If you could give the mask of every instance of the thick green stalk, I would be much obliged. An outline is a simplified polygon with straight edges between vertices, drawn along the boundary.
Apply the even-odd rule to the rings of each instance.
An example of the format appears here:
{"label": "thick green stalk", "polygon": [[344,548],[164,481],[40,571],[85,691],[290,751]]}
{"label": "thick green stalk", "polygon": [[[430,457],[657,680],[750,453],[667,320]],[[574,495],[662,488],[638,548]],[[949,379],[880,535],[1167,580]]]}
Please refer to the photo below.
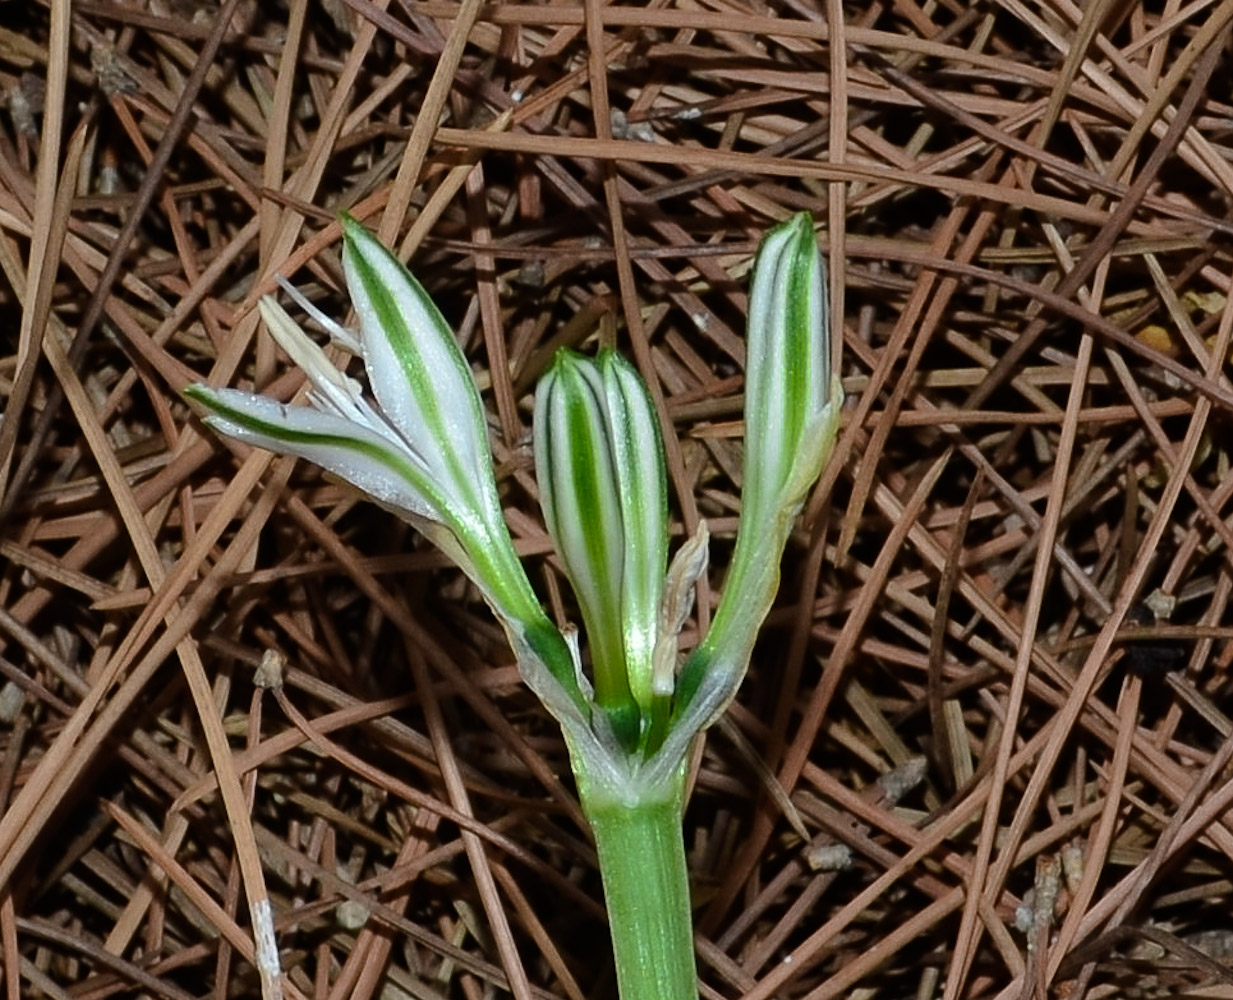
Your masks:
{"label": "thick green stalk", "polygon": [[682,828],[683,780],[676,780],[670,790],[661,789],[632,805],[582,790],[582,805],[595,834],[614,953],[621,1000],[698,1000],[689,887]]}

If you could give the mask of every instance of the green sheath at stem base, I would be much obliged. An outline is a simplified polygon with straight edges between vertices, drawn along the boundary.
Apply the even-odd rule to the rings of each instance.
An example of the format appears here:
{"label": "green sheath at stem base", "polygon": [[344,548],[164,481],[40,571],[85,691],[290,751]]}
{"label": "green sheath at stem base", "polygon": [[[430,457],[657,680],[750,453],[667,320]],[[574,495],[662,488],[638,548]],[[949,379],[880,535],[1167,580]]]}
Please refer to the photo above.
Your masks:
{"label": "green sheath at stem base", "polygon": [[683,781],[677,781],[678,790],[665,799],[631,804],[595,801],[596,797],[583,794],[582,803],[596,839],[617,972],[620,996],[626,1000],[698,1000],[688,876],[682,830]]}

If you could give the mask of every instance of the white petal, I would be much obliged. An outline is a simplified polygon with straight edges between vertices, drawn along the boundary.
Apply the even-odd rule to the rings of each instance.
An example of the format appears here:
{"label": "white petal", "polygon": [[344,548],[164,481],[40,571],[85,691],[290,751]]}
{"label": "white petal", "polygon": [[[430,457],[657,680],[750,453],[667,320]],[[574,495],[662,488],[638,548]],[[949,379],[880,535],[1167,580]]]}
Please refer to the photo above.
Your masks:
{"label": "white petal", "polygon": [[197,384],[185,392],[209,411],[206,421],[215,430],[248,444],[311,461],[368,494],[389,509],[427,520],[447,522],[443,500],[417,455],[397,448],[389,439],[336,415],[301,406],[289,406],[267,398],[231,389],[213,390]]}
{"label": "white petal", "polygon": [[[624,675],[624,657],[620,611],[624,550],[624,530],[603,413],[603,385],[592,363],[562,353],[537,387],[534,432],[536,472],[546,523],[579,601],[595,661],[603,664],[607,673]],[[589,445],[580,451],[575,448],[575,436]]]}
{"label": "white petal", "polygon": [[651,703],[652,657],[656,642],[658,617],[667,563],[668,529],[665,463],[656,413],[647,388],[637,370],[614,351],[604,351],[598,361],[603,380],[622,521],[625,529],[625,555],[622,584],[621,606],[630,681],[636,699],[645,707]]}
{"label": "white petal", "polygon": [[452,491],[462,506],[499,516],[484,414],[472,373],[448,325],[421,286],[399,261],[357,222],[345,223],[347,239],[343,256],[348,285],[359,320],[364,357],[372,388],[386,417],[435,471],[443,487]]}
{"label": "white petal", "polygon": [[755,520],[767,516],[784,486],[797,449],[803,445],[802,435],[826,403],[829,380],[829,334],[826,328],[825,287],[821,259],[808,215],[801,214],[770,230],[759,249],[754,270],[749,306],[745,404],[745,462],[742,507]]}

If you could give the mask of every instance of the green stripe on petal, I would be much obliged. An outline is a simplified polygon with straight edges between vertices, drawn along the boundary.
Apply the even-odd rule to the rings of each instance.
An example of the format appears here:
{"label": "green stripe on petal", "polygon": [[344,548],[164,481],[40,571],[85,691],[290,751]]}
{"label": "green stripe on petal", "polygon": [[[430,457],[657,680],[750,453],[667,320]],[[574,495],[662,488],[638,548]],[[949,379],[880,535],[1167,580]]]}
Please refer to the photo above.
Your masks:
{"label": "green stripe on petal", "polygon": [[492,522],[500,519],[483,408],[472,373],[448,325],[429,296],[402,263],[360,224],[344,215],[344,268],[359,322],[364,358],[372,388],[384,414],[432,469],[443,487],[453,494],[459,504],[484,513]]}
{"label": "green stripe on petal", "polygon": [[821,472],[837,435],[842,392],[838,379],[832,380],[824,269],[809,215],[803,212],[769,231],[756,256],[749,306],[745,404],[745,445],[740,520],[734,554],[711,629],[683,666],[677,682],[673,721],[658,766],[671,767],[673,748],[684,747],[695,732],[714,721],[735,692],[746,669],[759,628],[775,597],[784,546],[805,496]]}
{"label": "green stripe on petal", "polygon": [[[667,491],[662,442],[650,393],[635,368],[614,351],[605,350],[593,361],[569,351],[560,352],[537,390],[534,430],[536,463],[546,521],[578,599],[591,648],[597,703],[605,707],[626,747],[646,738],[648,724],[656,714],[655,663],[667,553]],[[658,716],[666,713],[665,698],[660,694]]]}
{"label": "green stripe on petal", "polygon": [[817,417],[827,402],[830,373],[824,273],[809,214],[801,213],[768,232],[756,257],[749,305],[745,408],[745,462],[741,511],[748,511],[751,519],[769,515],[770,508],[779,503],[805,430]]}
{"label": "green stripe on petal", "polygon": [[447,524],[452,521],[445,509],[445,502],[427,470],[395,442],[342,417],[303,406],[289,406],[268,398],[230,389],[215,390],[199,384],[185,388],[185,394],[209,411],[205,422],[218,432],[257,447],[310,460],[392,509],[405,510],[418,517]]}
{"label": "green stripe on petal", "polygon": [[637,737],[637,721],[627,679],[620,607],[625,554],[621,504],[607,427],[603,382],[593,364],[570,352],[561,352],[537,388],[534,428],[536,468],[546,523],[578,599],[591,650],[597,703],[607,710],[623,741]]}
{"label": "green stripe on petal", "polygon": [[622,589],[622,622],[626,655],[626,667],[631,693],[645,714],[650,711],[653,698],[654,651],[657,643],[660,608],[667,565],[668,533],[667,488],[664,455],[657,417],[647,386],[634,366],[613,350],[602,351],[597,361],[604,383],[607,417],[624,527],[625,560]]}

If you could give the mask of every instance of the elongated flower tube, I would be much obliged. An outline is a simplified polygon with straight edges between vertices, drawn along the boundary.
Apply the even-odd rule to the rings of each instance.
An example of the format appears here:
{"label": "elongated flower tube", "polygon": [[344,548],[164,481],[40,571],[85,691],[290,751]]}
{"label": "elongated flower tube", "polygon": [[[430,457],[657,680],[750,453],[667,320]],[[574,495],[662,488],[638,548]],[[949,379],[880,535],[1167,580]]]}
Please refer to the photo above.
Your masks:
{"label": "elongated flower tube", "polygon": [[605,350],[593,361],[570,351],[561,351],[537,388],[534,432],[536,468],[545,520],[579,603],[592,657],[596,702],[605,712],[619,743],[630,749],[638,744],[655,716],[666,714],[668,699],[653,692],[653,668],[667,559],[668,529],[666,483],[663,452],[655,411],[644,382],[632,365],[613,350]]}
{"label": "elongated flower tube", "polygon": [[[540,661],[536,688],[555,711],[588,712],[575,664],[562,638],[544,614],[513,547],[498,498],[483,408],[473,375],[447,323],[417,281],[397,259],[357,222],[344,216],[343,267],[359,320],[359,340],[338,336],[344,346],[358,346],[377,404],[369,403],[354,380],[343,374],[274,299],[264,298],[258,306],[272,336],[310,379],[309,406],[289,406],[251,393],[193,385],[184,391],[207,412],[206,422],[218,432],[256,446],[311,460],[415,525],[469,574],[506,628],[519,652]],[[561,690],[540,691],[550,675]]]}
{"label": "elongated flower tube", "polygon": [[776,595],[783,548],[808,491],[818,477],[835,443],[843,394],[838,378],[832,375],[824,268],[809,214],[800,213],[769,231],[761,244],[755,261],[749,305],[745,400],[744,454],[740,520],[733,558],[710,631],[682,669],[672,730],[677,740],[711,723],[733,697],[745,672],[757,632]]}

